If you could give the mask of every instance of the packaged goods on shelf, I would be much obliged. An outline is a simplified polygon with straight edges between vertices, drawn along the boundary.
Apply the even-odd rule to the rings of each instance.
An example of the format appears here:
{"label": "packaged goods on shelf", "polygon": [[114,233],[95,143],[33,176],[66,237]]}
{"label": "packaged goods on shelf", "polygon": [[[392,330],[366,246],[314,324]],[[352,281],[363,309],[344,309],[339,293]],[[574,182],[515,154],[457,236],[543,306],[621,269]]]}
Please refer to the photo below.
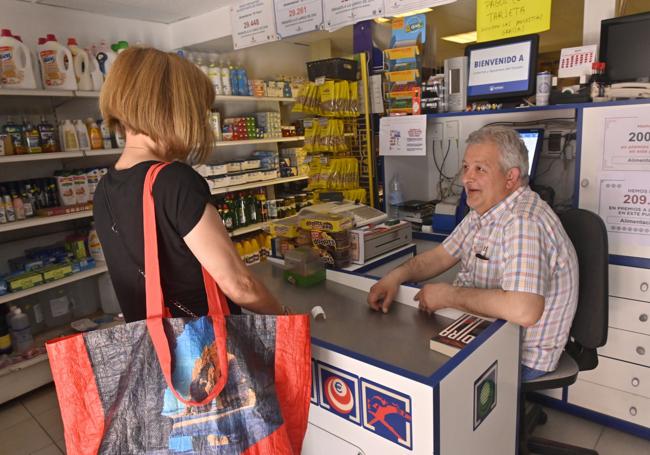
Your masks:
{"label": "packaged goods on shelf", "polygon": [[327,80],[322,84],[308,83],[303,86],[294,103],[293,112],[298,112],[329,117],[358,117],[359,113],[359,87],[357,82]]}

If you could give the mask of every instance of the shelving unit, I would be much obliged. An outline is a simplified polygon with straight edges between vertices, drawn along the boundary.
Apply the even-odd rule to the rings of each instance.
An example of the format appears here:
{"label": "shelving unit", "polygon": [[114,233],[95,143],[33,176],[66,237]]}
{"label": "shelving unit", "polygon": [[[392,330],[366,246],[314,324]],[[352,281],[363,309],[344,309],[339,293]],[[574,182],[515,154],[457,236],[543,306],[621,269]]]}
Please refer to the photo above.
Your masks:
{"label": "shelving unit", "polygon": [[274,102],[291,103],[295,102],[295,98],[283,97],[266,97],[244,96],[222,95],[217,95],[215,98],[215,102],[223,101],[224,102],[262,102],[269,101]]}
{"label": "shelving unit", "polygon": [[20,299],[28,296],[33,295],[58,287],[104,273],[108,270],[106,264],[102,262],[103,263],[97,263],[95,267],[92,269],[79,272],[65,278],[57,280],[30,288],[25,290],[6,294],[0,297],[0,304],[6,304],[12,301]]}
{"label": "shelving unit", "polygon": [[78,158],[97,156],[109,156],[122,154],[123,149],[106,149],[84,150],[65,152],[28,154],[14,155],[0,156],[0,164],[11,163],[35,161]]}
{"label": "shelving unit", "polygon": [[212,195],[224,194],[225,193],[255,188],[264,187],[285,183],[307,180],[309,176],[293,176],[264,181],[260,181],[254,182],[238,185],[229,186],[221,188],[213,189],[211,192]]}
{"label": "shelving unit", "polygon": [[215,142],[215,147],[232,147],[240,145],[248,145],[267,144],[289,142],[295,142],[304,140],[304,136],[294,136],[290,137],[285,137],[275,138],[261,139],[243,140],[223,141]]}
{"label": "shelving unit", "polygon": [[12,222],[0,225],[0,233],[29,228],[68,221],[92,217],[92,210],[87,210],[67,214],[44,217],[35,217],[24,220]]}
{"label": "shelving unit", "polygon": [[246,234],[265,229],[269,224],[269,222],[265,222],[261,223],[258,223],[234,230],[229,233],[230,237],[234,237]]}
{"label": "shelving unit", "polygon": [[71,97],[86,98],[98,98],[101,92],[97,91],[83,91],[61,90],[28,89],[0,89],[0,96],[21,96],[44,97],[66,97],[73,98]]}

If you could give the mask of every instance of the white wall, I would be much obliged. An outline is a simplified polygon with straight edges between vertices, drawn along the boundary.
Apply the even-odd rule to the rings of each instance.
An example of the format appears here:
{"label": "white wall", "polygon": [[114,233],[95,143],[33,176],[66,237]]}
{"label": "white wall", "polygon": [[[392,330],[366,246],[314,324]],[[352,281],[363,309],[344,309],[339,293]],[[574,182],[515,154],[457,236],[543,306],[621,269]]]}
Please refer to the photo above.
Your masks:
{"label": "white wall", "polygon": [[171,48],[173,49],[190,46],[198,43],[202,43],[231,35],[230,7],[223,7],[205,14],[173,23],[169,25],[170,40]]}
{"label": "white wall", "polygon": [[38,37],[51,33],[55,34],[59,42],[66,44],[68,37],[74,36],[81,46],[85,47],[104,39],[111,43],[121,40],[125,40],[131,43],[139,42],[166,50],[171,49],[170,42],[170,34],[167,25],[137,20],[111,17],[68,9],[8,0],[0,0],[0,28],[11,28],[13,34],[21,35],[25,44],[34,49],[37,43]]}

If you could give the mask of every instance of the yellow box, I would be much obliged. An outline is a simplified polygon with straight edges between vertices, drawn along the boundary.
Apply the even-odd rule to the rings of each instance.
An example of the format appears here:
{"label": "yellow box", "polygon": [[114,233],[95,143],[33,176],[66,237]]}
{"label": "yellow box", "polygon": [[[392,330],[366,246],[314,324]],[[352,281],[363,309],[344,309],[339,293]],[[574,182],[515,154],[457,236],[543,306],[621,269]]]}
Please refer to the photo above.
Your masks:
{"label": "yellow box", "polygon": [[42,275],[44,282],[49,282],[64,278],[68,276],[72,275],[72,265],[69,263],[62,263],[58,264],[52,264],[39,269],[38,270]]}
{"label": "yellow box", "polygon": [[316,230],[328,232],[341,232],[352,228],[354,225],[353,217],[339,214],[316,214],[313,216],[305,217],[300,219],[300,227],[307,230]]}
{"label": "yellow box", "polygon": [[403,59],[414,58],[420,54],[420,50],[419,50],[418,46],[408,46],[404,47],[388,49],[384,50],[384,52],[388,57],[389,59],[394,60]]}
{"label": "yellow box", "polygon": [[43,278],[41,273],[35,272],[26,272],[7,277],[6,280],[7,281],[9,290],[13,292],[19,291],[31,288],[35,286],[43,283]]}
{"label": "yellow box", "polygon": [[385,73],[387,77],[390,82],[409,82],[419,80],[420,76],[419,70],[414,69],[412,70],[394,71]]}

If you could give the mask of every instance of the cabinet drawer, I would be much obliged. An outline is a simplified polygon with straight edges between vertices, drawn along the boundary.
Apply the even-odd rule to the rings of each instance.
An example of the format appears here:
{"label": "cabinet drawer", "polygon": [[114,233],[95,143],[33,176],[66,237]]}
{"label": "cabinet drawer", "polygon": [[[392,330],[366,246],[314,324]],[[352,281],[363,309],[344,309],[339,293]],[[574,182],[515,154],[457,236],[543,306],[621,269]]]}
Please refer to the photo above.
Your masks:
{"label": "cabinet drawer", "polygon": [[616,297],[609,297],[609,326],[615,328],[641,333],[646,335],[650,335],[650,303]]}
{"label": "cabinet drawer", "polygon": [[599,364],[596,369],[588,371],[580,372],[579,379],[630,393],[640,395],[650,399],[650,368],[632,364],[599,356]]}
{"label": "cabinet drawer", "polygon": [[650,301],[650,269],[613,265],[609,265],[609,294],[613,296],[646,301]]}
{"label": "cabinet drawer", "polygon": [[568,394],[568,402],[597,412],[630,422],[646,427],[650,427],[650,399],[627,393],[578,379],[576,383],[569,387]]}
{"label": "cabinet drawer", "polygon": [[647,366],[650,366],[650,336],[626,331],[609,327],[608,334],[608,339],[606,345],[598,350],[598,354]]}

